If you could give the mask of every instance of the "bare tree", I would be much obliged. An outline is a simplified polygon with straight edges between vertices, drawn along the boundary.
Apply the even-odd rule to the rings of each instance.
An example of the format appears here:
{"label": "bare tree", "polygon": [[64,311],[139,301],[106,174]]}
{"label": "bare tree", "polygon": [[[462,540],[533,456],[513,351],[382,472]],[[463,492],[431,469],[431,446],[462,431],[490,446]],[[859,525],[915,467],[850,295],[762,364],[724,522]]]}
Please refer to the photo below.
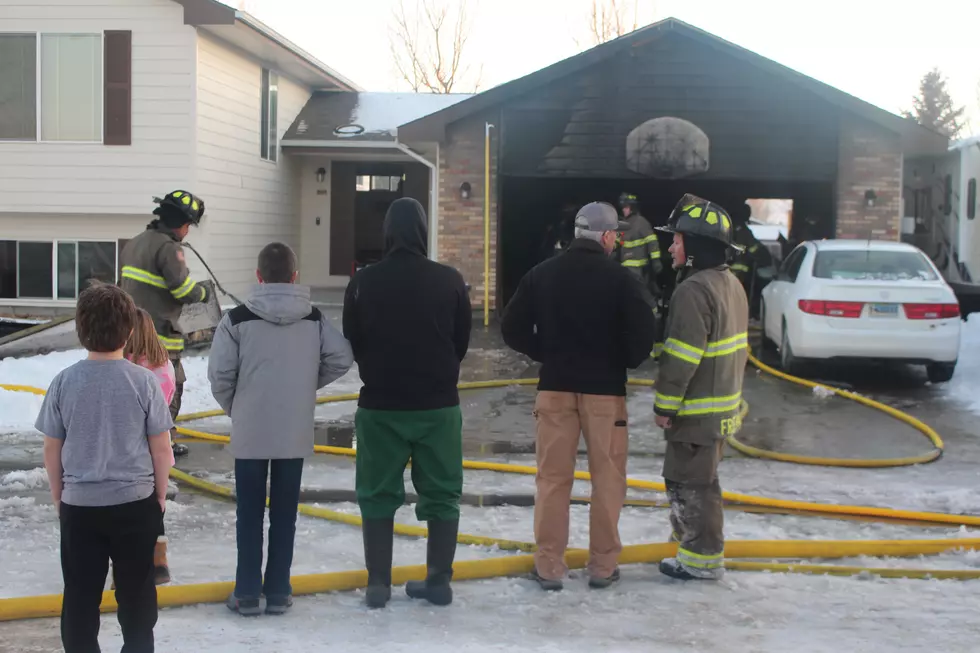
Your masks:
{"label": "bare tree", "polygon": [[591,0],[588,18],[587,38],[584,44],[575,38],[576,45],[581,49],[598,45],[627,34],[637,29],[639,25],[639,6],[640,0]]}
{"label": "bare tree", "polygon": [[465,61],[465,53],[471,27],[468,16],[468,0],[456,0],[454,13],[450,11],[449,3],[445,0],[414,0],[414,11],[406,11],[405,0],[401,0],[398,9],[393,13],[389,36],[390,49],[399,75],[415,92],[447,93],[478,91],[482,77],[482,65],[474,72]]}

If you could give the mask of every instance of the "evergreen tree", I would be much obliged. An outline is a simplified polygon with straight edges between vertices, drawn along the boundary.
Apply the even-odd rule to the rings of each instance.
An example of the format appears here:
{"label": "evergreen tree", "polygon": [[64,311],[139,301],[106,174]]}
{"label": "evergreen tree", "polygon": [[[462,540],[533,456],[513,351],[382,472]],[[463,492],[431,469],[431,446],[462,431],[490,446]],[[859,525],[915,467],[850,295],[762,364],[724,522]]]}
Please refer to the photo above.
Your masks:
{"label": "evergreen tree", "polygon": [[912,110],[903,112],[904,117],[918,121],[918,123],[954,138],[958,136],[964,126],[965,106],[955,107],[952,99],[947,89],[947,81],[937,67],[923,75],[919,88],[919,94],[912,99]]}

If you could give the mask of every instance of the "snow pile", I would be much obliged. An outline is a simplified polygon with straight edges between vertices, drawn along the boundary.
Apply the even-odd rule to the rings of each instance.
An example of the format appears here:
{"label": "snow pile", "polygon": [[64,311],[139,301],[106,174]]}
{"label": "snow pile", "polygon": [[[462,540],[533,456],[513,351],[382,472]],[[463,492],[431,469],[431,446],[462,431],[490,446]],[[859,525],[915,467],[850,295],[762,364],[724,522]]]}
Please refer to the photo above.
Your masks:
{"label": "snow pile", "polygon": [[824,386],[818,385],[813,388],[813,395],[818,398],[823,399],[829,398],[835,396],[835,392]]}
{"label": "snow pile", "polygon": [[961,330],[961,338],[960,351],[955,374],[953,378],[946,386],[950,397],[962,403],[972,412],[980,414],[980,365],[980,314],[971,314]]}
{"label": "snow pile", "polygon": [[0,490],[5,491],[17,491],[32,490],[40,488],[45,488],[49,485],[45,468],[36,468],[31,470],[17,470],[6,474],[0,477]]}
{"label": "snow pile", "polygon": [[[60,371],[81,360],[87,355],[83,349],[73,350],[23,358],[9,358],[0,360],[0,384],[30,386],[46,390],[54,378]],[[31,432],[44,397],[28,393],[0,390],[0,434]],[[208,357],[204,355],[184,357],[182,361],[187,379],[184,387],[181,412],[186,413],[212,410],[220,408],[211,395],[207,374]],[[343,377],[320,391],[320,396],[360,392],[361,382],[356,366]],[[317,411],[318,416],[327,417],[338,414],[347,414],[353,410],[353,404],[331,404],[327,410],[321,409]]]}
{"label": "snow pile", "polygon": [[357,104],[352,113],[351,124],[358,125],[364,128],[364,133],[387,134],[395,136],[398,127],[444,109],[470,97],[466,94],[393,93],[367,93],[358,93]]}

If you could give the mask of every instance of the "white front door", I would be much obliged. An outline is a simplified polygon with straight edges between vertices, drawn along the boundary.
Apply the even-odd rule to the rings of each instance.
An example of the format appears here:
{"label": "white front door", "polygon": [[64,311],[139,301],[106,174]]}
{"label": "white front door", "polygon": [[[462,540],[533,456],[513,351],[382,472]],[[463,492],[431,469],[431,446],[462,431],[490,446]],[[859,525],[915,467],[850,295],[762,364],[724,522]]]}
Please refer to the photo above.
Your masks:
{"label": "white front door", "polygon": [[[313,159],[301,165],[302,182],[301,187],[302,197],[301,208],[300,277],[299,282],[307,286],[322,287],[330,285],[330,226],[331,190],[330,162]],[[322,170],[322,182],[317,173]]]}

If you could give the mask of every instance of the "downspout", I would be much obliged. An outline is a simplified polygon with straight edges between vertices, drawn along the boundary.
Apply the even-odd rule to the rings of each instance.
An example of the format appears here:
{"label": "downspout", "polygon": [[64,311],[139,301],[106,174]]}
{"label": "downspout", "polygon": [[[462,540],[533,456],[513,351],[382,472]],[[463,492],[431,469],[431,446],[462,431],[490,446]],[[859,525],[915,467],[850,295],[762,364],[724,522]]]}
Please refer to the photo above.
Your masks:
{"label": "downspout", "polygon": [[433,234],[436,229],[438,214],[437,173],[437,166],[423,157],[407,146],[396,141],[394,144],[397,149],[426,166],[429,170],[430,177],[429,200],[428,214],[429,218],[429,258],[432,260],[437,260],[437,256],[436,247],[432,246],[435,242]]}

